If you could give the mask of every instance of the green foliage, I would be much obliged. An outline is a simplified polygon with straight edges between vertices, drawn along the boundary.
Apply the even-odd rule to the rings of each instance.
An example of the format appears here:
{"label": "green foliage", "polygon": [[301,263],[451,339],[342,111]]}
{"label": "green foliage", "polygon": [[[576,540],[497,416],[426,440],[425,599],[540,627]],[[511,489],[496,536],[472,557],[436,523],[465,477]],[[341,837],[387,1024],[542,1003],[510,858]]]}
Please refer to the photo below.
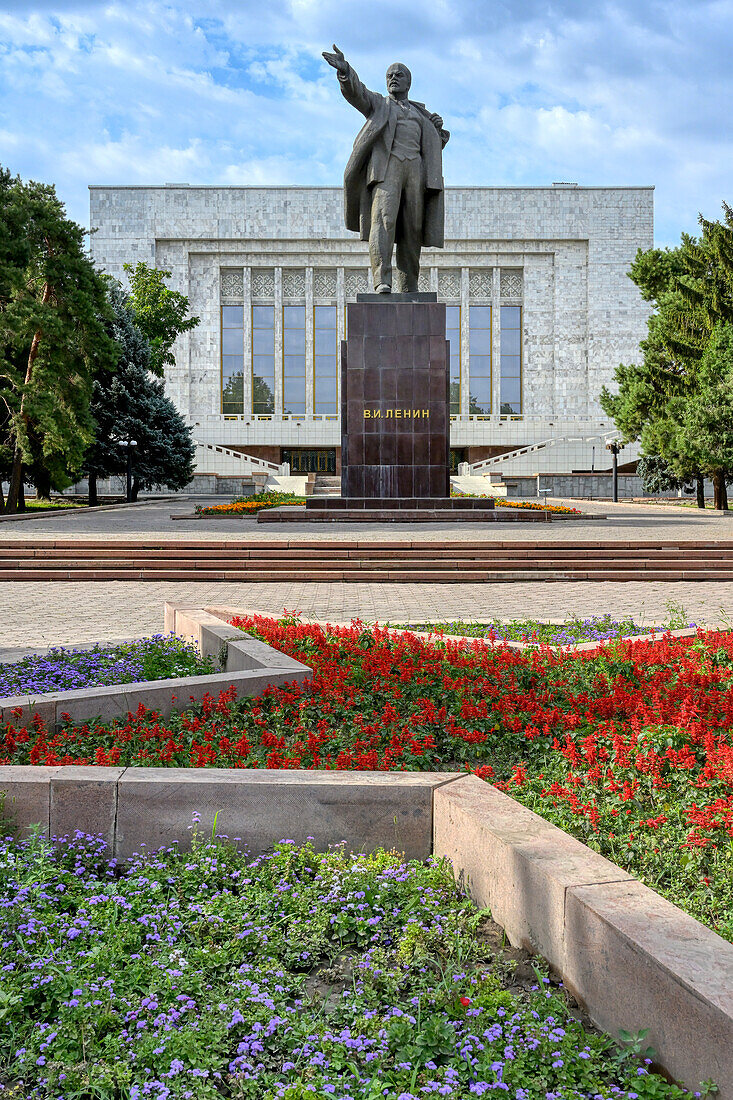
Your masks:
{"label": "green foliage", "polygon": [[600,404],[613,419],[626,441],[640,440],[643,454],[659,460],[674,478],[683,483],[702,475],[713,478],[716,507],[727,508],[725,482],[733,476],[733,435],[726,331],[733,325],[733,210],[724,203],[724,222],[710,222],[700,216],[702,233],[699,239],[683,234],[679,248],[638,253],[629,275],[655,309],[648,323],[648,337],[641,343],[642,363],[619,366],[615,373],[616,393],[603,388]]}
{"label": "green foliage", "polygon": [[678,428],[673,437],[673,447],[680,457],[670,463],[673,471],[681,473],[691,466],[709,477],[733,475],[733,324],[719,323],[713,330],[702,354],[696,374],[696,385],[671,404],[672,417]]}
{"label": "green foliage", "polygon": [[681,479],[675,476],[670,466],[659,455],[642,455],[638,461],[636,471],[641,480],[645,493],[656,495],[667,491],[680,489],[689,492],[692,487],[690,479]]}
{"label": "green foliage", "polygon": [[166,286],[165,280],[171,277],[171,272],[150,267],[140,260],[134,267],[129,263],[122,265],[129,278],[130,288],[129,299],[136,323],[151,345],[150,370],[159,377],[163,377],[166,365],[174,365],[175,360],[171,350],[178,335],[195,328],[200,322],[199,317],[189,316],[189,301],[187,296]]}
{"label": "green foliage", "polygon": [[94,376],[115,367],[116,347],[104,326],[108,313],[104,280],[94,267],[85,247],[86,231],[67,218],[52,186],[33,182],[25,183],[0,169],[0,236],[10,233],[14,240],[0,244],[0,464],[11,481],[7,511],[18,510],[25,468],[33,470],[35,483],[60,489],[71,483],[81,466],[84,453],[94,437],[89,405]]}

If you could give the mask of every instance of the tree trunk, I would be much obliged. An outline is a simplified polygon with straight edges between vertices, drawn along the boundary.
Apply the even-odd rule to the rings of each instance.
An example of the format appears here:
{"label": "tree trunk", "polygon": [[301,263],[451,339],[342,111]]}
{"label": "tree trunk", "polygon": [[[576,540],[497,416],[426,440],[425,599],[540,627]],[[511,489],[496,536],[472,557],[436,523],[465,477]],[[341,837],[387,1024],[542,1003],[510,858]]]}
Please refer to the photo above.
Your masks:
{"label": "tree trunk", "polygon": [[94,507],[98,506],[97,481],[97,475],[96,470],[90,468],[88,478],[88,507]]}
{"label": "tree trunk", "polygon": [[5,511],[9,514],[15,514],[20,510],[18,506],[23,484],[23,463],[20,448],[16,445],[14,452]]}
{"label": "tree trunk", "polygon": [[[8,496],[5,511],[11,515],[25,509],[23,494],[23,465],[22,452],[16,437]],[[20,407],[20,417],[27,421],[24,410],[25,404],[25,393],[32,379],[34,362],[37,357],[43,330],[39,329],[34,333],[28,358],[24,385],[24,389]],[[45,282],[42,298],[42,305],[47,304],[51,297],[51,283]],[[23,497],[22,509],[18,504]]]}
{"label": "tree trunk", "polygon": [[36,485],[36,494],[39,499],[50,500],[51,485],[50,476],[46,470],[36,468],[34,471],[34,478]]}
{"label": "tree trunk", "polygon": [[714,497],[714,509],[728,511],[727,492],[724,473],[720,472],[716,472],[713,477]]}
{"label": "tree trunk", "polygon": [[136,502],[138,498],[138,495],[140,487],[138,481],[133,477],[131,489],[131,501]]}
{"label": "tree trunk", "polygon": [[705,500],[704,479],[702,475],[696,475],[696,491],[697,507],[703,509],[705,508]]}

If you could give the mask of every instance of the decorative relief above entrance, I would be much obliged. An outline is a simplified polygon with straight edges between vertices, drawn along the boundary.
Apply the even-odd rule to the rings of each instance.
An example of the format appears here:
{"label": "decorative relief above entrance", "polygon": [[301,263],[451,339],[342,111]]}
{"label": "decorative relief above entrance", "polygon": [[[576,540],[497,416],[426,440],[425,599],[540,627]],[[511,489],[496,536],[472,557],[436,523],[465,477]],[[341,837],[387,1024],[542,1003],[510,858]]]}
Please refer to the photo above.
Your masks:
{"label": "decorative relief above entrance", "polygon": [[283,297],[288,298],[301,298],[305,296],[305,272],[301,269],[292,269],[284,268],[282,274],[282,287]]}
{"label": "decorative relief above entrance", "polygon": [[500,293],[502,298],[521,298],[523,294],[523,274],[521,270],[505,269],[501,271],[500,288]]}
{"label": "decorative relief above entrance", "polygon": [[335,270],[318,270],[314,270],[313,289],[314,297],[319,298],[335,298],[337,293],[337,278]]}
{"label": "decorative relief above entrance", "polygon": [[251,277],[251,294],[253,298],[274,298],[274,270],[253,269]]}
{"label": "decorative relief above entrance", "polygon": [[469,294],[471,298],[491,298],[492,294],[493,278],[493,269],[471,269],[469,277]]}
{"label": "decorative relief above entrance", "polygon": [[438,275],[438,293],[441,298],[460,298],[461,294],[461,274],[460,270],[439,270]]}
{"label": "decorative relief above entrance", "polygon": [[222,268],[220,275],[221,296],[224,298],[242,298],[244,290],[243,271],[241,268],[237,269],[226,269]]}
{"label": "decorative relief above entrance", "polygon": [[344,276],[345,294],[347,298],[353,297],[359,293],[365,293],[370,290],[367,272],[360,269],[347,269]]}

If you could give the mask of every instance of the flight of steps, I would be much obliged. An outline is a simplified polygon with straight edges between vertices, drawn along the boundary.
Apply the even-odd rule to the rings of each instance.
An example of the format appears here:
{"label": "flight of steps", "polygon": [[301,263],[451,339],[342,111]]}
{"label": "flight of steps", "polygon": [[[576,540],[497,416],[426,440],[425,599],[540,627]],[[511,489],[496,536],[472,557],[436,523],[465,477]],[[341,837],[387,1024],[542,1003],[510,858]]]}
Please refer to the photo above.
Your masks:
{"label": "flight of steps", "polygon": [[315,497],[339,497],[341,494],[341,477],[338,475],[332,475],[316,474],[311,495]]}
{"label": "flight of steps", "polygon": [[58,539],[35,541],[0,540],[0,582],[15,580],[164,580],[412,582],[551,581],[652,581],[733,580],[733,545],[721,542],[582,542],[571,546],[539,541],[503,542],[284,540],[261,540],[242,547],[240,542],[208,540],[204,541],[122,540],[112,545],[105,541]]}

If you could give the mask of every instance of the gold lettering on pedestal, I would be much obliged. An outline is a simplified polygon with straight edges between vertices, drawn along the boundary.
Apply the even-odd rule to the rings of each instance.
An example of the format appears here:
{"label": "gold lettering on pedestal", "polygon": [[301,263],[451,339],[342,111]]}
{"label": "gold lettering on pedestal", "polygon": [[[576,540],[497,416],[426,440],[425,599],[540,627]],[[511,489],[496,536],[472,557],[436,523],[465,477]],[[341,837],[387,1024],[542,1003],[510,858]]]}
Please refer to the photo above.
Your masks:
{"label": "gold lettering on pedestal", "polygon": [[363,418],[365,419],[417,419],[430,417],[430,409],[416,409],[388,409],[384,411],[377,409],[373,410],[367,409],[363,409]]}

